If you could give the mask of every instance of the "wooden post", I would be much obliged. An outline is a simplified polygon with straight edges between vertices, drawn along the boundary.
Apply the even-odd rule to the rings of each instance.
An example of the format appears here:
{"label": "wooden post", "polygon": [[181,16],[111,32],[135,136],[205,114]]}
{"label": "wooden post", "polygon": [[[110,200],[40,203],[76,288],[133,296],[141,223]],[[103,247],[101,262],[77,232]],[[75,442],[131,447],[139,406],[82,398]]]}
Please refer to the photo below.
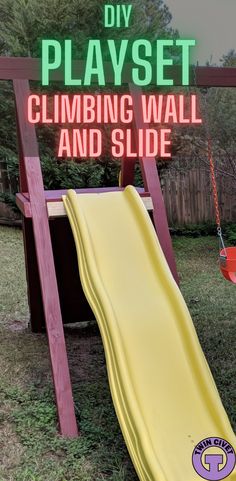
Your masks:
{"label": "wooden post", "polygon": [[[25,263],[27,283],[27,289],[28,301],[30,312],[30,325],[33,332],[42,332],[45,326],[45,322],[43,308],[38,267],[35,246],[34,234],[33,233],[32,219],[26,218],[22,215],[22,223],[24,246]],[[17,128],[17,133],[19,156],[19,180],[20,192],[28,192],[27,178],[26,173],[21,140],[18,118],[16,118]]]}
{"label": "wooden post", "polygon": [[[161,246],[173,275],[177,283],[179,282],[175,259],[169,230],[167,217],[158,174],[155,158],[151,158],[141,157],[139,160],[143,177],[145,190],[149,192],[153,202],[153,219],[156,230]],[[133,98],[134,120],[135,126],[134,131],[136,142],[138,144],[138,129],[146,129],[148,125],[143,123],[142,113],[141,96],[142,92],[141,89],[131,84],[128,85]]]}
{"label": "wooden post", "polygon": [[26,113],[27,107],[27,99],[30,92],[29,85],[27,80],[13,80],[16,102],[17,115],[22,153],[21,162],[21,168],[25,172],[31,206],[32,216],[32,221],[36,252],[45,317],[49,348],[58,414],[61,434],[70,437],[76,437],[78,432],[74,408],[68,363],[57,284],[51,240],[49,226],[40,161],[38,153],[38,148],[34,126],[29,124]]}
{"label": "wooden post", "polygon": [[135,169],[136,159],[124,158],[121,162],[121,170],[120,185],[121,187],[125,187],[128,185],[133,185],[134,183],[134,179]]}

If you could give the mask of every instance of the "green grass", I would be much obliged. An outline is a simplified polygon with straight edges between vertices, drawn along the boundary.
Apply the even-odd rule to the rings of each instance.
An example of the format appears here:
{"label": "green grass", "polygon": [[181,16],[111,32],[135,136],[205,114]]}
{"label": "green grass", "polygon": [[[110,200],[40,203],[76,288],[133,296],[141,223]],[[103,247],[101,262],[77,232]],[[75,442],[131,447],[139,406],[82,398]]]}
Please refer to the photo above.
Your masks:
{"label": "green grass", "polygon": [[[0,481],[138,481],[121,435],[112,404],[108,386],[102,345],[97,328],[84,329],[76,328],[66,330],[66,337],[77,415],[81,426],[82,436],[75,440],[66,440],[57,435],[56,416],[46,338],[44,334],[32,334],[27,328],[28,312],[26,296],[22,234],[20,230],[0,227],[1,270],[0,281],[0,329],[1,333],[0,374],[1,401],[0,418]],[[217,242],[213,237],[195,238],[174,238],[174,244],[181,281],[181,287],[195,324],[203,348],[209,363],[226,409],[234,428],[236,427],[236,391],[235,387],[236,369],[235,363],[236,341],[235,319],[236,315],[235,287],[226,281],[220,276],[217,264]]]}

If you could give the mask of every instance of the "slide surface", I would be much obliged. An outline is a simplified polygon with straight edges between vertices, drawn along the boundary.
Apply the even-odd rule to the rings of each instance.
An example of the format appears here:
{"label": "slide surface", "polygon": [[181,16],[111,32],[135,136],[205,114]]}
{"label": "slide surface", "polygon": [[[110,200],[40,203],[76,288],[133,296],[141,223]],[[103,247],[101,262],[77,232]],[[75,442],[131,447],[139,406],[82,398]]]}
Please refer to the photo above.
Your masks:
{"label": "slide surface", "polygon": [[[235,438],[198,340],[190,315],[178,287],[174,281],[157,239],[153,226],[140,198],[133,187],[129,186],[122,192],[77,195],[71,189],[63,199],[73,232],[77,249],[80,274],[84,291],[98,322],[104,346],[110,387],[117,416],[134,466],[141,481],[198,481],[202,479],[192,466],[193,447],[205,438],[214,437],[224,438],[235,447]],[[227,481],[236,481],[236,470],[227,477]]]}

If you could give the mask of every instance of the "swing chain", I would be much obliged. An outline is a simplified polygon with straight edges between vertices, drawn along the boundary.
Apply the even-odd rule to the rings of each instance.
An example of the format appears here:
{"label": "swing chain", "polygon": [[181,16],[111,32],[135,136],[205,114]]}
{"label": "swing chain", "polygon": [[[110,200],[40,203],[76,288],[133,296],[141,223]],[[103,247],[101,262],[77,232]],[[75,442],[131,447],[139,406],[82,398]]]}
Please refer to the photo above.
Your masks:
{"label": "swing chain", "polygon": [[218,228],[221,228],[220,214],[219,207],[218,195],[216,182],[215,173],[215,168],[213,159],[212,154],[211,141],[209,137],[208,144],[208,156],[210,167],[211,179],[213,192],[213,196],[215,209],[216,223]]}
{"label": "swing chain", "polygon": [[[215,212],[217,228],[217,234],[219,238],[220,250],[224,250],[224,256],[221,257],[227,258],[227,255],[223,237],[221,226],[218,195],[217,188],[214,162],[212,152],[212,146],[210,130],[209,124],[208,107],[207,98],[208,92],[206,89],[206,93],[203,95],[204,103],[204,108],[205,120],[206,132],[208,140],[208,144],[207,148],[208,156],[210,167],[211,180],[213,193],[213,198],[214,202]],[[194,81],[195,85],[197,88],[196,66],[193,67]]]}
{"label": "swing chain", "polygon": [[221,261],[224,261],[227,257],[227,253],[224,242],[221,226],[218,195],[216,182],[215,173],[214,160],[213,160],[211,144],[211,139],[212,138],[208,137],[208,155],[210,167],[211,178],[213,194],[214,205],[215,207],[215,212],[217,228],[217,234],[219,238],[219,248],[220,252],[223,251],[225,253],[220,255]]}
{"label": "swing chain", "polygon": [[227,258],[227,254],[225,246],[223,237],[222,230],[220,226],[218,226],[217,229],[217,234],[219,238],[219,243],[220,253],[223,249],[224,253],[219,256],[225,259]]}

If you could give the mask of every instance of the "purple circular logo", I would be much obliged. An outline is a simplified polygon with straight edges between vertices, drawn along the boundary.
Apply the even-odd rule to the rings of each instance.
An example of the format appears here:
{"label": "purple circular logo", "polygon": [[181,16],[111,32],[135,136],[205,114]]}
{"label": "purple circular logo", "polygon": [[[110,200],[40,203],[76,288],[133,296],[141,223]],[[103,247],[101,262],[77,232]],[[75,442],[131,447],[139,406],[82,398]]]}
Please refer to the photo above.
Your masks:
{"label": "purple circular logo", "polygon": [[[211,438],[206,438],[199,442],[195,447],[193,452],[192,459],[193,466],[196,472],[203,478],[210,481],[219,481],[227,477],[233,470],[235,466],[236,461],[236,457],[234,449],[230,443],[223,439],[218,437],[209,437]],[[217,454],[211,453],[210,448],[217,448]]]}

